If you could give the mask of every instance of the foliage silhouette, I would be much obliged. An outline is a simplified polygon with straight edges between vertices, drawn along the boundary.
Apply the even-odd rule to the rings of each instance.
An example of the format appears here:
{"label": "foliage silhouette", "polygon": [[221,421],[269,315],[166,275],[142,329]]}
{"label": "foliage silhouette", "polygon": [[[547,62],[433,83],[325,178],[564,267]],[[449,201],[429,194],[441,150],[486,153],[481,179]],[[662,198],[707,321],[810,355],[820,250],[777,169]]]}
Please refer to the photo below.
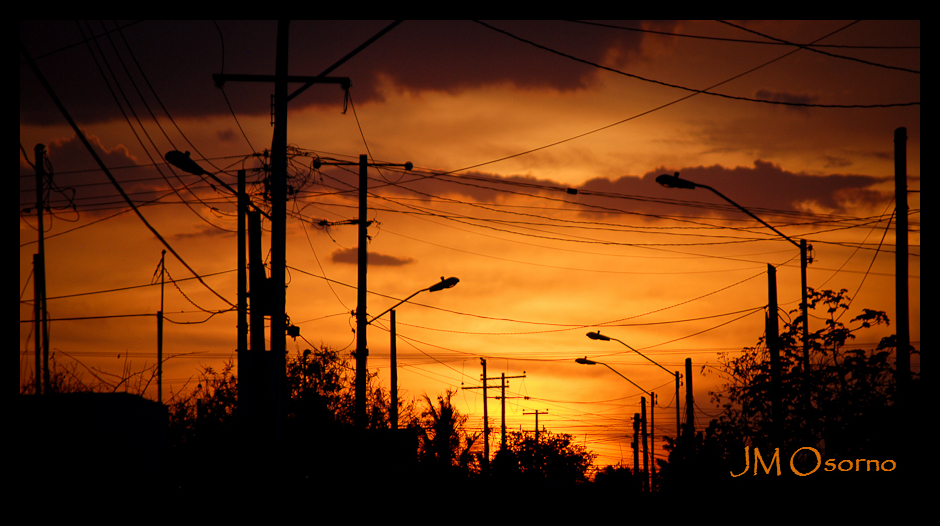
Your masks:
{"label": "foliage silhouette", "polygon": [[[883,311],[865,309],[847,325],[839,321],[851,303],[845,289],[838,291],[808,289],[810,315],[819,310],[825,311],[824,328],[809,332],[810,371],[805,375],[802,368],[802,342],[803,320],[798,309],[794,309],[779,336],[781,417],[775,434],[771,419],[771,370],[765,334],[758,341],[758,346],[745,348],[740,355],[720,354],[718,366],[707,369],[720,375],[724,381],[721,390],[711,393],[713,400],[722,406],[722,414],[691,439],[684,437],[677,443],[674,437],[666,437],[669,460],[660,462],[660,484],[663,491],[700,491],[704,488],[720,491],[730,488],[761,491],[775,484],[793,483],[797,476],[789,466],[792,455],[794,467],[802,473],[809,473],[820,461],[807,449],[793,456],[800,448],[814,448],[822,459],[899,459],[902,445],[897,426],[903,423],[897,403],[893,365],[894,337],[885,337],[873,351],[846,348],[859,332],[890,322]],[[757,447],[767,464],[778,447],[782,474],[778,478],[774,473],[755,485],[753,451]],[[847,484],[852,474],[821,468],[810,479],[800,479],[801,484],[830,485],[838,476],[839,484]],[[730,473],[740,473],[746,464],[742,454],[749,447],[752,461],[747,476],[732,477]],[[851,484],[874,484],[877,479],[857,474]],[[897,473],[878,473],[877,483],[897,479]],[[915,373],[913,385],[920,387]]]}
{"label": "foliage silhouette", "polygon": [[425,406],[419,417],[412,420],[418,432],[418,460],[433,470],[455,476],[459,473],[463,475],[479,473],[479,460],[469,452],[481,435],[480,433],[468,433],[464,427],[468,418],[454,407],[451,401],[455,391],[447,389],[443,395],[438,395],[436,405],[427,394],[423,395]]}
{"label": "foliage silhouette", "polygon": [[[500,476],[517,479],[524,484],[535,486],[549,485],[567,487],[588,483],[588,472],[597,455],[587,450],[584,446],[574,443],[572,435],[562,433],[558,434],[543,430],[536,435],[523,432],[507,432],[507,443],[497,457],[506,457],[494,463],[494,468]],[[513,468],[519,473],[512,473]]]}

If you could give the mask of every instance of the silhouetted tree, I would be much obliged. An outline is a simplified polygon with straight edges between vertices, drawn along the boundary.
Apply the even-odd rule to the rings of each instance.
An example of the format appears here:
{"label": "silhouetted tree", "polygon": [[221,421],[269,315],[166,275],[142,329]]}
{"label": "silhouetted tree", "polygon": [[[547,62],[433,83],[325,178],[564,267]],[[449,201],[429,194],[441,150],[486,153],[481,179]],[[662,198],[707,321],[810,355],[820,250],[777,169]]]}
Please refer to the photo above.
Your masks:
{"label": "silhouetted tree", "polygon": [[466,415],[461,415],[451,402],[454,392],[448,388],[443,395],[438,395],[436,405],[429,396],[424,395],[425,407],[416,423],[419,439],[419,460],[441,471],[453,472],[453,468],[459,468],[466,475],[479,469],[474,458],[470,453],[470,449],[481,434],[466,432],[464,428],[467,419]]}
{"label": "silhouetted tree", "polygon": [[584,446],[574,443],[571,434],[556,434],[549,431],[541,431],[536,441],[536,435],[523,432],[507,432],[507,442],[503,449],[511,452],[518,465],[518,469],[523,481],[530,484],[548,484],[556,486],[572,486],[588,482],[588,471],[597,455],[587,450]]}
{"label": "silhouetted tree", "polygon": [[[718,488],[732,483],[730,472],[740,472],[744,466],[744,447],[759,448],[768,461],[778,447],[783,474],[793,476],[788,465],[792,454],[802,447],[813,447],[824,458],[897,458],[897,418],[893,364],[894,337],[883,338],[875,350],[845,349],[860,331],[889,322],[885,312],[867,309],[846,324],[839,321],[851,302],[844,289],[838,292],[809,290],[810,317],[819,309],[825,312],[825,327],[809,333],[810,372],[805,375],[802,368],[803,352],[802,339],[803,321],[798,308],[790,312],[791,321],[785,324],[779,337],[780,355],[780,417],[775,434],[771,414],[771,376],[769,354],[763,335],[755,347],[746,348],[740,355],[721,354],[714,370],[725,380],[722,389],[711,393],[713,400],[722,405],[722,414],[687,443],[685,437],[677,444],[673,437],[667,437],[668,462],[660,462],[662,489]],[[795,467],[805,473],[817,465],[817,458],[807,450],[795,457]]]}

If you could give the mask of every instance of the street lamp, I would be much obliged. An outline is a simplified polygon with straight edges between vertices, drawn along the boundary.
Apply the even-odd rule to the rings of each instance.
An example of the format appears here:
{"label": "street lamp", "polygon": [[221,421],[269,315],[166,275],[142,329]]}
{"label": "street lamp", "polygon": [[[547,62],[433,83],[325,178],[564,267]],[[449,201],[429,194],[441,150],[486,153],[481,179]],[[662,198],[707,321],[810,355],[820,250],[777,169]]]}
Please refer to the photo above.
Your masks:
{"label": "street lamp", "polygon": [[[808,380],[809,370],[809,360],[807,282],[806,271],[808,262],[812,262],[812,258],[808,257],[807,253],[812,247],[807,245],[806,239],[796,242],[740,205],[710,186],[679,178],[679,172],[675,172],[674,175],[663,174],[656,177],[656,182],[667,188],[675,188],[694,189],[700,187],[711,191],[761,223],[800,249],[801,261],[801,281],[802,289],[801,296],[802,300],[801,305],[803,324],[803,364],[804,384],[807,390],[805,403],[807,408],[809,407],[809,384]],[[777,316],[774,311],[770,316]]]}
{"label": "street lamp", "polygon": [[406,298],[387,310],[369,320],[366,324],[369,324],[400,305],[406,302],[418,294],[425,291],[434,292],[446,289],[452,288],[459,282],[459,278],[453,277],[447,278],[441,277],[441,281],[427,288],[421,289]]}
{"label": "street lamp", "polygon": [[[576,363],[584,365],[603,365],[632,384],[643,392],[650,396],[651,422],[650,429],[654,421],[654,415],[655,395],[647,391],[622,374],[605,363],[591,360],[586,357],[582,358],[575,358]],[[643,486],[648,488],[649,477],[649,473],[646,468],[647,464],[646,434],[645,419],[645,401],[642,405],[643,431],[643,459],[646,481]],[[605,340],[610,339],[597,333],[590,333],[587,335],[593,339]],[[636,464],[636,457],[635,455],[634,469],[635,471],[639,468]],[[635,431],[638,428],[634,427]],[[636,447],[639,448],[639,443]],[[653,467],[654,472],[656,467]]]}
{"label": "street lamp", "polygon": [[586,334],[590,339],[604,341],[616,341],[620,343],[638,354],[642,357],[661,368],[667,373],[675,377],[676,399],[677,434],[677,439],[680,433],[680,398],[679,394],[680,390],[680,374],[678,371],[672,372],[630,346],[621,340],[600,334],[600,332],[590,332]]}
{"label": "street lamp", "polygon": [[425,291],[434,292],[446,289],[452,288],[459,282],[459,278],[453,277],[447,278],[441,277],[441,281],[427,288],[423,289],[417,291],[387,310],[369,320],[366,324],[367,326],[385,314],[391,312],[390,318],[391,324],[390,332],[391,336],[390,355],[390,363],[391,367],[390,378],[391,387],[390,400],[390,425],[392,430],[397,430],[398,426],[397,389],[397,364],[396,327],[395,308],[404,303],[418,294]]}

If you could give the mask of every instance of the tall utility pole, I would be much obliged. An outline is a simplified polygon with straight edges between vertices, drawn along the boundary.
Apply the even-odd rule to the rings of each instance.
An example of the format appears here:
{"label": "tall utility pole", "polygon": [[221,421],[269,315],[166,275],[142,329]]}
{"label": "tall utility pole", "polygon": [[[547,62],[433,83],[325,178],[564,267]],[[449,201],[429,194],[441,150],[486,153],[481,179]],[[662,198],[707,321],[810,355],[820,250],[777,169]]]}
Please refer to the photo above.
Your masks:
{"label": "tall utility pole", "polygon": [[655,415],[656,397],[655,392],[651,391],[650,393],[651,397],[650,404],[650,423],[649,427],[650,449],[650,467],[651,471],[650,486],[650,492],[655,488],[656,471],[655,462]]}
{"label": "tall utility pole", "polygon": [[691,449],[694,444],[694,413],[693,409],[694,403],[693,398],[692,375],[692,363],[691,358],[686,358],[685,362],[686,378],[686,440],[690,449],[689,454],[691,454]]}
{"label": "tall utility pole", "polygon": [[489,461],[489,439],[488,439],[490,431],[489,427],[488,414],[487,382],[486,359],[480,358],[482,369],[482,384],[484,408],[484,473],[488,473]]}
{"label": "tall utility pole", "polygon": [[390,312],[390,337],[391,335],[390,345],[390,426],[394,433],[398,428],[398,392],[397,385],[398,381],[397,370],[397,338],[396,329],[396,312],[393,308]]}
{"label": "tall utility pole", "polygon": [[359,160],[359,206],[358,229],[358,302],[356,310],[357,327],[356,334],[357,343],[355,356],[356,360],[356,374],[355,395],[356,399],[355,426],[360,429],[365,429],[367,413],[366,408],[367,358],[368,355],[367,338],[367,252],[368,231],[367,210],[368,177],[367,170],[367,156],[362,154]]}
{"label": "tall utility pole", "polygon": [[34,257],[34,303],[36,355],[36,394],[50,393],[49,360],[49,346],[48,337],[45,272],[44,257],[44,222],[45,200],[44,196],[45,164],[45,145],[37,144],[34,150],[35,155],[37,215],[38,225],[38,252]]}
{"label": "tall utility pole", "polygon": [[[501,443],[500,450],[505,449],[507,441],[506,436],[506,426],[505,403],[506,398],[505,390],[508,384],[505,380],[513,378],[525,378],[526,375],[506,377],[505,373],[501,373],[501,396],[496,397],[501,400]],[[521,397],[513,397],[517,399]]]}
{"label": "tall utility pole", "polygon": [[908,221],[906,151],[906,128],[902,127],[894,131],[895,153],[896,250],[896,303],[897,321],[896,364],[896,382],[901,400],[905,401],[908,390],[910,371],[910,350],[908,276]]}
{"label": "tall utility pole", "polygon": [[642,435],[643,463],[644,482],[643,485],[646,491],[650,490],[649,481],[648,449],[647,443],[648,435],[647,429],[646,408],[646,398],[641,396],[641,415]]}
{"label": "tall utility pole", "polygon": [[[282,442],[283,404],[286,368],[286,230],[287,124],[287,106],[289,99],[288,82],[305,82],[305,86],[293,95],[315,83],[336,83],[349,87],[349,79],[326,77],[326,72],[317,76],[301,77],[288,75],[288,39],[289,20],[279,20],[277,24],[277,40],[275,66],[275,75],[216,74],[212,76],[218,87],[229,81],[274,82],[274,128],[271,157],[272,172],[271,177],[271,279],[264,303],[270,308],[271,323],[270,350],[273,369],[267,368],[263,371],[254,370],[250,381],[254,384],[262,375],[271,376],[266,379],[274,396],[266,410],[274,417],[273,437],[276,448],[280,448]],[[251,354],[255,352],[255,335],[253,330]],[[345,59],[333,66],[330,70],[342,63]],[[253,305],[257,298],[252,298]]]}
{"label": "tall utility pole", "polygon": [[271,354],[275,369],[271,380],[275,395],[272,408],[277,416],[274,423],[275,429],[276,448],[280,449],[282,442],[284,401],[283,397],[287,396],[284,387],[286,380],[286,238],[287,118],[288,32],[289,21],[279,19],[278,23],[274,86],[275,90],[275,118],[271,157],[272,171],[271,213],[272,217],[271,234],[271,285],[270,298],[272,307],[270,336]]}
{"label": "tall utility pole", "polygon": [[636,481],[641,482],[640,487],[641,492],[643,486],[639,474],[639,452],[640,446],[639,442],[640,426],[640,413],[635,413],[633,419],[633,439],[631,445],[633,452],[633,474]]}
{"label": "tall utility pole", "polygon": [[482,386],[472,387],[463,387],[463,389],[483,389],[484,411],[484,458],[483,469],[488,471],[489,451],[489,432],[488,413],[487,380],[501,380],[501,395],[496,399],[502,399],[502,431],[501,435],[502,441],[500,448],[501,450],[505,447],[506,441],[505,406],[505,394],[506,380],[512,378],[524,378],[526,375],[506,377],[504,372],[499,378],[488,378],[486,372],[486,360],[482,358],[480,359],[483,370],[482,378]]}
{"label": "tall utility pole", "polygon": [[165,274],[165,258],[166,250],[163,250],[161,256],[160,270],[161,284],[161,294],[160,309],[157,314],[158,335],[157,344],[157,372],[158,394],[157,401],[162,404],[162,383],[163,343],[163,331],[164,321],[163,317],[164,309],[164,296]]}
{"label": "tall utility pole", "polygon": [[538,409],[533,412],[523,412],[523,416],[535,415],[535,443],[538,444],[539,429],[538,422],[538,414],[547,414],[548,410],[541,412]]}
{"label": "tall utility pole", "polygon": [[[237,367],[239,387],[245,387],[242,381],[247,379],[249,367],[247,363],[249,354],[248,339],[248,324],[247,317],[248,313],[247,272],[247,258],[246,254],[247,246],[246,224],[248,208],[248,196],[246,192],[246,170],[238,170],[238,211],[237,220],[238,252],[237,259],[238,273],[237,277],[238,285],[237,352]],[[244,394],[243,390],[239,389],[239,396]]]}
{"label": "tall utility pole", "polygon": [[[778,338],[779,330],[777,308],[776,269],[768,263],[767,267],[768,281],[768,309],[766,321],[766,342],[770,355],[771,379],[771,415],[772,443],[777,444],[776,439],[779,438],[780,410],[781,403],[780,390],[780,363]],[[807,326],[804,321],[804,328]]]}

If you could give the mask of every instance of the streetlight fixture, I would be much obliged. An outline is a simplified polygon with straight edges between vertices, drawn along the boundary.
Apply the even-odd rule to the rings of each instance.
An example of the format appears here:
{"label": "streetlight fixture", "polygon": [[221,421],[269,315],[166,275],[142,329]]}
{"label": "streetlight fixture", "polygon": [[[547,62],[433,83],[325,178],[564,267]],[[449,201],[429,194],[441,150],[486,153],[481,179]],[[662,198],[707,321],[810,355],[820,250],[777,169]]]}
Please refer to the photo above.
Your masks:
{"label": "streetlight fixture", "polygon": [[[812,258],[808,256],[808,251],[813,248],[805,240],[795,241],[778,230],[745,208],[710,186],[679,178],[679,172],[675,172],[674,175],[663,174],[656,177],[656,182],[664,187],[671,188],[693,189],[701,187],[709,190],[769,228],[795,246],[800,249],[801,261],[801,283],[802,287],[801,296],[802,300],[801,305],[803,324],[803,367],[804,380],[808,379],[809,369],[808,315],[807,288],[807,281],[806,272],[808,263],[812,262]],[[805,394],[805,405],[809,408],[809,381],[804,381],[807,390]],[[775,311],[771,316],[777,316]]]}
{"label": "streetlight fixture", "polygon": [[659,367],[667,373],[674,376],[675,378],[677,417],[677,439],[681,428],[680,419],[680,399],[679,395],[680,387],[680,373],[677,371],[670,371],[661,365],[638,351],[619,339],[603,335],[599,332],[590,332],[586,334],[590,339],[604,341],[616,341],[620,343],[655,365]]}
{"label": "streetlight fixture", "polygon": [[427,288],[421,289],[417,291],[387,310],[369,320],[366,324],[371,324],[371,323],[385,314],[391,311],[400,305],[406,302],[418,294],[425,291],[434,292],[446,289],[452,288],[459,282],[459,278],[453,277],[447,278],[441,277],[441,281]]}
{"label": "streetlight fixture", "polygon": [[[576,363],[584,365],[603,365],[645,393],[650,396],[651,423],[650,428],[652,429],[652,422],[655,422],[654,417],[655,395],[647,391],[619,372],[604,362],[600,362],[588,359],[586,356],[583,358],[575,358]],[[646,436],[645,417],[645,401],[642,405],[643,430],[643,456],[644,470],[646,470],[647,462]],[[589,333],[589,338],[602,340],[611,339],[596,333]],[[646,472],[646,480],[642,486],[649,487],[649,472]],[[634,470],[638,469],[635,463]],[[655,467],[653,469],[655,473]]]}
{"label": "streetlight fixture", "polygon": [[674,376],[675,380],[675,386],[676,414],[677,430],[676,435],[677,441],[680,434],[681,427],[680,412],[680,373],[677,371],[670,371],[650,358],[646,356],[619,339],[603,335],[598,331],[586,333],[590,339],[602,341],[616,341],[620,343],[655,365],[659,367],[667,373]]}
{"label": "streetlight fixture", "polygon": [[418,294],[425,291],[434,292],[446,289],[453,288],[460,280],[455,277],[445,278],[442,276],[441,281],[425,289],[421,289],[417,291],[387,310],[369,320],[366,324],[367,326],[385,314],[391,312],[390,318],[391,324],[390,332],[391,336],[390,355],[390,363],[391,367],[390,376],[391,389],[390,398],[390,424],[392,431],[397,430],[398,426],[397,389],[397,370],[396,321],[394,309],[400,305],[406,302]]}

